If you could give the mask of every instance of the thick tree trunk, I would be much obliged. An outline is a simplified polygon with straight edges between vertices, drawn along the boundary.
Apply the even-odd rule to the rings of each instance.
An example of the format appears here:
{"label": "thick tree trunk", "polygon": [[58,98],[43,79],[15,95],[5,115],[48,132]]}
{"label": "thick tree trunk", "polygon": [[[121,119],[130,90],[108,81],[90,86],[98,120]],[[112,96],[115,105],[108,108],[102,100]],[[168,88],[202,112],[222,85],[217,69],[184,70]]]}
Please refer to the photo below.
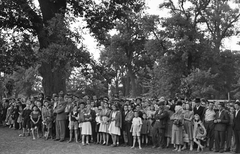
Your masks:
{"label": "thick tree trunk", "polygon": [[[49,60],[51,61],[46,62],[42,62],[42,64],[40,68],[39,67],[39,72],[43,79],[42,82],[43,89],[46,96],[50,96],[54,93],[57,93],[61,91],[65,92],[66,90],[66,73],[64,67],[65,69],[65,62],[60,67],[55,65],[53,61]],[[55,1],[51,0],[39,0],[39,2],[44,24],[46,26],[48,25],[48,21],[55,17],[57,13],[64,15],[66,7],[66,0],[59,0]],[[38,31],[38,36],[40,47],[40,51],[41,53],[41,49],[47,48],[50,44],[56,42],[58,38],[54,36],[58,36],[53,33],[51,37],[48,36],[46,31],[43,27],[39,26],[41,27]]]}
{"label": "thick tree trunk", "polygon": [[128,74],[130,79],[131,85],[131,97],[136,97],[136,85],[135,76],[133,72],[132,67],[131,65],[128,65]]}

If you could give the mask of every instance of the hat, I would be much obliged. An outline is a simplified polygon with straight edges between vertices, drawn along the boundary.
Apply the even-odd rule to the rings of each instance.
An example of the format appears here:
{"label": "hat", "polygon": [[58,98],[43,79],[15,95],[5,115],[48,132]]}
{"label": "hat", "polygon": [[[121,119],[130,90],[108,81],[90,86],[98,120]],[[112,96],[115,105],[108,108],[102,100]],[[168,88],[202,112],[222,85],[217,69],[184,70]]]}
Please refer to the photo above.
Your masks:
{"label": "hat", "polygon": [[240,106],[240,102],[238,101],[236,101],[235,104]]}
{"label": "hat", "polygon": [[164,104],[165,106],[164,101],[161,101],[157,104],[160,106],[164,106]]}
{"label": "hat", "polygon": [[200,103],[201,101],[201,99],[200,98],[196,98],[195,101],[195,103]]}

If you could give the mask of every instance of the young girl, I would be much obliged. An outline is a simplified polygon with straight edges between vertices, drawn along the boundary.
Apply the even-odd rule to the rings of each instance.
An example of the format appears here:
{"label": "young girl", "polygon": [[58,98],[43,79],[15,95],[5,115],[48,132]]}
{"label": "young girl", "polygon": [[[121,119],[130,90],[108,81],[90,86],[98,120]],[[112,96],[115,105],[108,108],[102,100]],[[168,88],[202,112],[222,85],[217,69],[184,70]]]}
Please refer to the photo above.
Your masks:
{"label": "young girl", "polygon": [[110,116],[110,120],[111,122],[109,126],[109,132],[111,135],[113,143],[112,146],[115,147],[117,146],[117,136],[120,136],[121,132],[120,134],[121,131],[120,130],[122,123],[122,116],[120,112],[121,111],[117,111],[117,107],[116,104],[113,104],[112,107],[112,111]]}
{"label": "young girl", "polygon": [[92,131],[91,122],[90,122],[92,118],[91,115],[90,110],[91,112],[91,106],[89,103],[83,113],[84,121],[82,124],[82,133],[81,131],[82,137],[82,145],[85,145],[85,136],[86,138],[86,144],[89,145],[89,136],[93,135],[92,134]]}
{"label": "young girl", "polygon": [[130,148],[134,148],[135,147],[136,139],[137,138],[139,146],[139,149],[142,149],[141,146],[140,134],[142,126],[142,119],[139,117],[138,112],[134,112],[134,117],[132,121],[131,132],[132,132],[133,140],[133,146]]}
{"label": "young girl", "polygon": [[96,117],[95,122],[96,120],[96,125],[95,130],[97,134],[97,144],[100,144],[101,143],[99,129],[101,121],[100,118],[101,107],[99,107],[96,111]]}
{"label": "young girl", "polygon": [[194,124],[193,137],[194,141],[198,146],[197,151],[200,152],[198,151],[203,151],[203,147],[204,148],[202,144],[201,145],[201,141],[205,140],[206,136],[206,130],[203,124],[200,119],[200,117],[197,113],[194,117]]}
{"label": "young girl", "polygon": [[78,111],[78,107],[76,106],[74,106],[72,111],[70,112],[69,117],[69,123],[70,137],[69,144],[72,140],[73,130],[74,128],[75,136],[76,143],[78,143],[78,127],[79,113],[76,111]]}
{"label": "young girl", "polygon": [[22,121],[23,123],[22,119],[22,115],[23,109],[22,111],[22,106],[21,102],[17,102],[17,105],[19,109],[18,112],[18,116],[19,114],[17,121],[17,122],[19,126],[19,130],[23,129],[22,128]]}
{"label": "young girl", "polygon": [[109,127],[109,119],[110,119],[109,117],[110,111],[109,107],[108,102],[104,102],[102,110],[100,113],[100,119],[101,123],[100,121],[99,132],[101,133],[100,140],[101,141],[103,137],[103,145],[108,145],[109,139],[109,133],[108,135],[109,129],[108,131]]}
{"label": "young girl", "polygon": [[46,127],[47,131],[44,133],[43,131],[46,140],[50,137],[51,139],[52,137],[52,133],[53,117],[53,111],[48,101],[44,101],[44,107],[42,109],[42,116],[43,130],[44,131]]}
{"label": "young girl", "polygon": [[150,128],[150,122],[147,118],[147,114],[145,112],[143,115],[142,125],[141,132],[142,140],[142,144],[146,143],[144,144],[148,145],[148,136]]}
{"label": "young girl", "polygon": [[[170,145],[171,144],[172,132],[173,121],[169,119],[167,121],[166,134],[167,135],[165,135],[167,139],[167,143],[166,147],[168,148]],[[166,109],[167,111],[170,118],[174,113],[174,112],[170,110],[170,106],[168,105],[167,104]]]}
{"label": "young girl", "polygon": [[30,115],[31,123],[31,127],[33,138],[33,140],[37,139],[35,137],[35,129],[36,131],[37,136],[39,139],[39,133],[38,133],[40,125],[40,119],[41,115],[40,111],[39,111],[37,106],[33,106],[33,110]]}
{"label": "young girl", "polygon": [[23,133],[18,136],[23,137],[25,136],[26,130],[27,130],[28,137],[30,135],[29,131],[30,127],[30,123],[31,119],[30,121],[30,115],[32,111],[31,112],[30,106],[30,102],[28,103],[27,101],[26,106],[23,111],[22,113],[23,123]]}

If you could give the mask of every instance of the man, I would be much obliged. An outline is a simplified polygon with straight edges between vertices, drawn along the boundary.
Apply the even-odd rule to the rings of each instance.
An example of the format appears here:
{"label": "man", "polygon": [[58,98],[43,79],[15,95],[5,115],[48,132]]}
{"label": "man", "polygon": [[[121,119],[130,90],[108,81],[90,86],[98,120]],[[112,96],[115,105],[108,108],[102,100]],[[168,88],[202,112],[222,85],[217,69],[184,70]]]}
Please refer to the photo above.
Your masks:
{"label": "man", "polygon": [[132,137],[132,133],[130,131],[132,123],[132,120],[134,116],[134,111],[133,113],[132,107],[133,106],[129,105],[126,107],[128,108],[126,113],[125,111],[124,125],[124,128],[126,132],[127,138],[127,144],[130,146],[132,146],[133,142]]}
{"label": "man", "polygon": [[236,148],[235,153],[240,153],[240,111],[239,113],[240,109],[240,102],[237,101],[235,104],[235,113],[233,121],[233,128],[235,136]]}
{"label": "man", "polygon": [[214,132],[215,130],[214,134],[215,138],[215,152],[219,152],[222,153],[224,152],[225,138],[226,129],[229,122],[229,116],[228,116],[226,111],[224,109],[224,105],[222,102],[218,104],[218,109],[220,110],[216,113],[216,117],[214,121],[215,125]]}
{"label": "man", "polygon": [[201,120],[203,121],[203,120],[205,109],[204,107],[200,105],[201,103],[201,102],[200,98],[196,98],[195,101],[195,106],[193,110],[195,116],[197,113],[199,115]]}
{"label": "man", "polygon": [[154,116],[153,133],[153,135],[152,140],[154,145],[153,148],[159,147],[160,146],[161,148],[165,148],[165,138],[166,126],[168,118],[168,113],[164,108],[164,102],[162,101],[163,102],[159,102],[159,107]]}
{"label": "man", "polygon": [[213,102],[209,102],[208,108],[205,112],[204,117],[204,125],[206,129],[207,133],[207,140],[209,144],[209,150],[211,151],[213,147],[214,139],[214,121],[216,114],[213,108],[214,106]]}
{"label": "man", "polygon": [[56,114],[56,136],[55,141],[59,141],[62,142],[65,140],[66,126],[66,115],[65,110],[66,104],[63,99],[62,97],[57,105],[57,106],[54,111]]}

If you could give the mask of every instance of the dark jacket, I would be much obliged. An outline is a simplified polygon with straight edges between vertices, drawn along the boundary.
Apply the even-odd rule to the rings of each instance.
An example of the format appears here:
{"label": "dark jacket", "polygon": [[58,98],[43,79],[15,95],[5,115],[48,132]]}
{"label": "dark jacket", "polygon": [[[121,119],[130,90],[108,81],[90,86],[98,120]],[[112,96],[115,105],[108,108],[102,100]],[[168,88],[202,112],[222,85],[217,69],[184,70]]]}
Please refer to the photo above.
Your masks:
{"label": "dark jacket", "polygon": [[168,112],[165,110],[160,110],[156,111],[154,118],[156,123],[157,121],[160,123],[158,124],[161,129],[165,129],[167,124],[167,122],[169,118]]}
{"label": "dark jacket", "polygon": [[214,130],[219,131],[226,131],[227,126],[229,122],[229,118],[228,113],[224,110],[223,110],[219,118],[219,110],[216,114],[215,120],[221,119],[220,120],[222,121],[215,123],[215,127]]}
{"label": "dark jacket", "polygon": [[240,131],[240,111],[238,111],[237,116],[235,114],[237,113],[234,113],[233,125],[233,129],[237,131]]}
{"label": "dark jacket", "polygon": [[54,110],[57,115],[56,116],[56,120],[66,120],[66,115],[65,111],[66,103],[64,102],[60,102],[57,106],[55,110]]}
{"label": "dark jacket", "polygon": [[201,106],[199,106],[198,110],[196,106],[195,106],[193,110],[195,116],[197,113],[199,115],[201,120],[203,121],[205,111],[205,107]]}

